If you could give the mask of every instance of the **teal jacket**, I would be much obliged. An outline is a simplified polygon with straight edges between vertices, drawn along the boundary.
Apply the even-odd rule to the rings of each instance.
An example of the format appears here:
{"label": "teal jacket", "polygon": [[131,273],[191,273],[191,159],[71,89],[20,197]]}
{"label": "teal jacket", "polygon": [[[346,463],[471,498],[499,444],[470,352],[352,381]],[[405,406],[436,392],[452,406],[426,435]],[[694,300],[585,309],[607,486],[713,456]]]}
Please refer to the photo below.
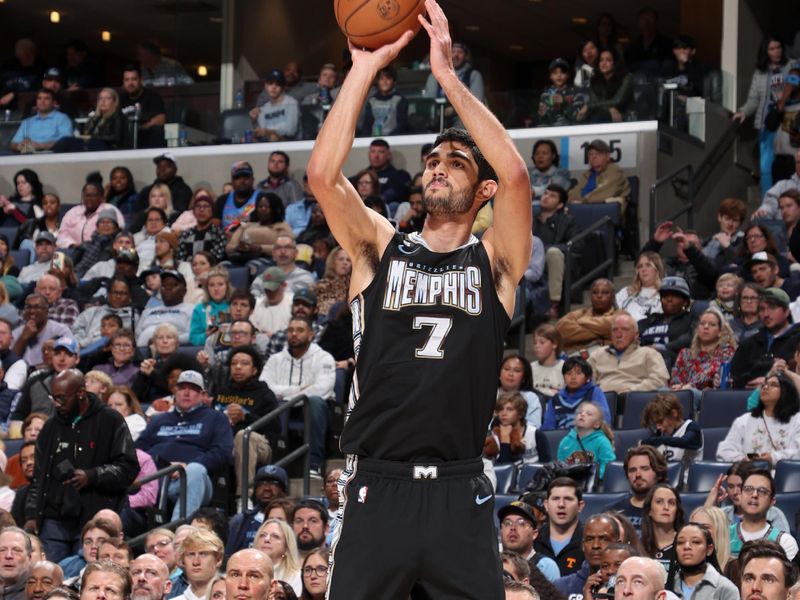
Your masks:
{"label": "teal jacket", "polygon": [[557,455],[558,460],[562,461],[567,459],[573,452],[580,451],[584,449],[593,453],[598,467],[598,477],[603,480],[606,464],[617,459],[612,443],[601,430],[596,430],[581,439],[582,447],[578,442],[577,430],[573,427],[562,440],[559,445]]}
{"label": "teal jacket", "polygon": [[[207,328],[210,326],[218,326],[221,322],[229,320],[230,313],[229,302],[226,300],[220,303],[211,300],[208,304],[204,303],[198,303],[193,311],[190,328],[189,343],[194,346],[204,346],[207,336]],[[224,312],[225,318],[220,318]]]}

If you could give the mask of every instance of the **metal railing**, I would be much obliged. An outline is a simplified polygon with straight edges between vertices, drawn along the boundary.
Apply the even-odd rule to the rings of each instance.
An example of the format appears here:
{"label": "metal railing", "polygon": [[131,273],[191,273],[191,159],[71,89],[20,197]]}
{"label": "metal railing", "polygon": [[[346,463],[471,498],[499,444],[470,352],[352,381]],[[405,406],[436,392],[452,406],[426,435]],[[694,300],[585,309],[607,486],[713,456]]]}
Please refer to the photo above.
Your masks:
{"label": "metal railing", "polygon": [[[604,216],[598,221],[568,241],[566,245],[564,283],[563,295],[564,313],[568,313],[571,309],[572,292],[581,289],[586,282],[594,280],[601,272],[606,271],[609,279],[614,265],[614,231],[613,220],[608,216]],[[580,278],[573,282],[571,269],[574,245],[601,228],[611,229],[609,233],[603,237],[606,244],[606,259]]]}
{"label": "metal railing", "polygon": [[736,157],[736,146],[735,139],[742,124],[733,119],[730,124],[726,127],[721,136],[694,171],[693,188],[695,195],[709,179],[713,171],[728,151],[733,143],[734,153],[734,160]]}
{"label": "metal railing", "polygon": [[[186,496],[187,490],[187,481],[185,468],[179,464],[172,464],[142,478],[135,480],[127,493],[132,494],[138,492],[142,485],[177,472],[179,481],[179,495],[178,499],[179,509],[179,519],[161,526],[168,529],[176,527],[185,521],[187,516]],[[131,547],[135,547],[143,543],[148,534],[146,533],[126,541]],[[165,494],[169,483],[161,487]]]}
{"label": "metal railing", "polygon": [[240,496],[244,504],[249,496],[249,476],[248,465],[250,458],[249,440],[252,433],[279,418],[284,413],[299,405],[303,406],[303,421],[304,425],[303,444],[273,464],[283,467],[304,455],[303,495],[309,495],[310,489],[310,413],[309,404],[305,395],[300,395],[282,403],[279,407],[255,421],[243,430],[242,449],[242,467],[240,475]]}
{"label": "metal railing", "polygon": [[[650,188],[650,203],[649,226],[649,234],[651,238],[654,233],[656,228],[657,222],[673,220],[680,216],[687,214],[688,229],[693,227],[694,182],[694,169],[691,164],[686,164],[654,182]],[[673,181],[677,181],[677,177],[686,171],[686,177],[685,206],[668,216],[656,220],[656,206],[657,190],[662,186]]]}

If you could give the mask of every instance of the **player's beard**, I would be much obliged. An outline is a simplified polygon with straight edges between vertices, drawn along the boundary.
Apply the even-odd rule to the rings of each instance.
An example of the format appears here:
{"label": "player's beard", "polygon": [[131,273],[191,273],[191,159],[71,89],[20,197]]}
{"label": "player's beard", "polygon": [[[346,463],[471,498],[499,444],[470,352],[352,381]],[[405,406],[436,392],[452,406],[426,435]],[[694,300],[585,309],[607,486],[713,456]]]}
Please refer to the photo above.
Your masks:
{"label": "player's beard", "polygon": [[443,197],[436,197],[426,188],[422,200],[422,204],[425,211],[429,214],[438,217],[445,217],[465,214],[469,212],[472,206],[477,186],[461,191],[455,191],[449,183],[447,185],[448,195]]}

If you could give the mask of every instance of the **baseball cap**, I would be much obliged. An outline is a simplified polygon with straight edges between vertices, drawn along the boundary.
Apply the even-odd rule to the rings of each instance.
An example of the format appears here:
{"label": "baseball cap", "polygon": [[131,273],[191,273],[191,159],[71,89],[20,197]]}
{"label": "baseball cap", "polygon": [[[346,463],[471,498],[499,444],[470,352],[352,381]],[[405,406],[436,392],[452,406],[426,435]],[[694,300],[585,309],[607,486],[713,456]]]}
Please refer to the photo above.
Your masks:
{"label": "baseball cap", "polygon": [[771,254],[765,251],[760,251],[753,254],[745,264],[745,269],[749,270],[753,265],[763,263],[769,263],[777,266],[777,259]]}
{"label": "baseball cap", "polygon": [[126,262],[137,265],[139,264],[139,260],[138,253],[133,249],[127,249],[123,248],[118,251],[116,257],[116,262]]}
{"label": "baseball cap", "polygon": [[548,73],[556,69],[561,69],[566,72],[570,72],[570,66],[568,62],[564,59],[559,57],[560,58],[556,58],[550,62],[548,68]]}
{"label": "baseball cap", "polygon": [[167,160],[173,163],[173,165],[177,167],[177,163],[174,155],[170,152],[165,152],[152,159],[155,164],[163,160]]}
{"label": "baseball cap", "polygon": [[249,162],[245,161],[238,161],[232,164],[231,171],[231,177],[234,178],[238,176],[243,175],[253,176],[253,169]]}
{"label": "baseball cap", "polygon": [[56,239],[54,235],[48,231],[42,231],[37,234],[35,239],[35,243],[39,243],[41,241],[45,241],[51,243],[55,245]]}
{"label": "baseball cap", "polygon": [[604,140],[600,139],[594,139],[588,144],[588,149],[593,149],[600,152],[606,153],[610,153],[610,148],[608,144]]}
{"label": "baseball cap", "polygon": [[282,71],[278,69],[271,69],[265,77],[265,83],[274,82],[279,83],[281,86],[286,84],[285,77]]}
{"label": "baseball cap", "polygon": [[788,307],[791,301],[789,295],[783,290],[772,286],[771,288],[767,288],[761,296],[761,300],[780,305],[784,307]]}
{"label": "baseball cap", "polygon": [[162,281],[166,277],[172,277],[176,279],[180,282],[184,284],[186,283],[185,277],[179,271],[172,269],[166,269],[161,271]]}
{"label": "baseball cap", "polygon": [[63,81],[64,77],[62,71],[57,67],[52,67],[46,70],[42,78],[44,80],[49,80],[47,79],[54,80]]}
{"label": "baseball cap", "polygon": [[514,501],[499,509],[498,514],[498,518],[502,521],[508,514],[517,514],[530,521],[534,527],[538,527],[538,523],[532,507],[527,503],[520,501]]}
{"label": "baseball cap", "polygon": [[315,306],[317,303],[317,298],[316,294],[312,289],[308,288],[302,288],[295,293],[293,298],[293,302],[302,302],[311,306]]}
{"label": "baseball cap", "polygon": [[276,291],[282,283],[286,281],[286,275],[280,267],[273,266],[265,270],[262,276],[262,280],[264,289],[270,291]]}
{"label": "baseball cap", "polygon": [[274,465],[267,465],[260,468],[256,473],[253,482],[254,486],[264,482],[273,482],[277,483],[282,487],[284,491],[288,491],[288,476],[286,471],[282,467]]}
{"label": "baseball cap", "polygon": [[162,274],[162,268],[157,265],[152,265],[141,272],[140,275],[143,278],[153,274]]}
{"label": "baseball cap", "polygon": [[663,279],[659,291],[659,293],[671,292],[680,294],[690,299],[691,295],[688,284],[684,278],[677,276],[668,276]]}
{"label": "baseball cap", "polygon": [[70,337],[66,336],[62,336],[56,340],[53,350],[57,350],[59,348],[63,348],[69,351],[71,354],[76,355],[78,354],[78,344],[76,340]]}
{"label": "baseball cap", "polygon": [[195,386],[199,388],[200,390],[205,391],[205,383],[203,377],[199,372],[192,370],[187,370],[182,372],[179,376],[177,381],[177,385],[180,385],[182,383],[187,383]]}

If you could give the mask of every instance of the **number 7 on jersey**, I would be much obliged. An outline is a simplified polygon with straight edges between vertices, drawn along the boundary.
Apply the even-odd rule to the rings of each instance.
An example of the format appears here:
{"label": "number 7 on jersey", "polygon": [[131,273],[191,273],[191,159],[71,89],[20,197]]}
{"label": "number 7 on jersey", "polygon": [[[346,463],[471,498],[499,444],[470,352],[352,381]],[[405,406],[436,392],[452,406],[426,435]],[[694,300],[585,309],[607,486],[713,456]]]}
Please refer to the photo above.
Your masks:
{"label": "number 7 on jersey", "polygon": [[431,331],[428,338],[423,346],[415,350],[415,357],[420,358],[441,359],[444,355],[442,348],[444,341],[452,326],[452,317],[415,316],[413,322],[413,330],[419,330],[425,327],[431,327]]}

